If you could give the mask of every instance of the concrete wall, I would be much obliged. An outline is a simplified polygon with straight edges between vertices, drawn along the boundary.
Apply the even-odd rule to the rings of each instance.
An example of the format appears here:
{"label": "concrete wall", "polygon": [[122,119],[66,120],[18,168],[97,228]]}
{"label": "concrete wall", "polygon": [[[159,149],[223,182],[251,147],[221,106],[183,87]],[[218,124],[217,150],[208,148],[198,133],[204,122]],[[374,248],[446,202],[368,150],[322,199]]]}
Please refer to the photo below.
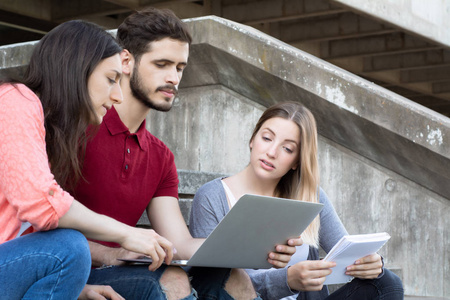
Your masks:
{"label": "concrete wall", "polygon": [[[340,145],[320,135],[319,140],[319,160],[321,176],[321,185],[329,196],[348,231],[352,234],[387,231],[393,237],[380,252],[385,258],[386,267],[401,271],[407,295],[414,295],[444,297],[450,293],[450,259],[448,249],[449,244],[450,204],[448,200],[400,175],[387,169]],[[154,134],[162,139],[174,152],[178,169],[231,174],[239,171],[247,165],[249,156],[248,141],[254,125],[265,108],[261,105],[220,85],[212,85],[204,87],[191,87],[182,89],[173,109],[166,113],[152,111],[149,115],[147,128]],[[298,96],[295,100],[302,102],[302,94]]]}
{"label": "concrete wall", "polygon": [[220,85],[192,87],[182,89],[171,111],[167,113],[162,113],[154,111],[150,112],[147,125],[148,130],[165,142],[174,153],[176,164],[178,169],[231,174],[240,171],[248,162],[249,151],[248,146],[248,141],[251,135],[251,130],[263,111],[264,107]]}
{"label": "concrete wall", "polygon": [[446,0],[379,0],[375,1],[371,0],[330,0],[330,2],[349,7],[357,11],[371,16],[376,19],[380,19],[397,27],[399,27],[415,35],[419,35],[425,38],[446,46],[450,46],[450,32],[448,29],[450,26],[450,2]]}
{"label": "concrete wall", "polygon": [[[171,112],[165,113],[152,112],[149,116],[149,130],[166,142],[175,153],[177,166],[181,169],[234,174],[248,163],[248,140],[251,129],[264,108],[277,102],[288,100],[299,101],[312,110],[317,119],[320,137],[321,184],[332,200],[350,233],[386,231],[393,237],[381,252],[385,256],[387,267],[401,267],[406,293],[410,295],[444,297],[450,295],[450,254],[449,208],[450,203],[450,120],[438,114],[343,70],[248,27],[214,17],[185,20],[193,33],[190,61],[182,82],[180,96]],[[28,45],[0,47],[0,74],[20,74],[29,59]],[[21,58],[10,59],[9,55],[16,54]]]}

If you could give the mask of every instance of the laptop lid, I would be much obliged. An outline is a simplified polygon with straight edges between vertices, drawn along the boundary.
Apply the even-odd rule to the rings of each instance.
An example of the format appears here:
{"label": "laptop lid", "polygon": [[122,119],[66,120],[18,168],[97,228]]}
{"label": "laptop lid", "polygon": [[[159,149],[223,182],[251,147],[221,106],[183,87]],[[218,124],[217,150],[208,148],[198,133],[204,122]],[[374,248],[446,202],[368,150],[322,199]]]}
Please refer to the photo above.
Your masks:
{"label": "laptop lid", "polygon": [[286,244],[288,239],[298,237],[314,219],[322,209],[323,204],[272,197],[246,194],[242,196],[186,264],[190,266],[237,268],[272,268],[271,264],[267,262],[269,252],[273,251],[276,244]]}

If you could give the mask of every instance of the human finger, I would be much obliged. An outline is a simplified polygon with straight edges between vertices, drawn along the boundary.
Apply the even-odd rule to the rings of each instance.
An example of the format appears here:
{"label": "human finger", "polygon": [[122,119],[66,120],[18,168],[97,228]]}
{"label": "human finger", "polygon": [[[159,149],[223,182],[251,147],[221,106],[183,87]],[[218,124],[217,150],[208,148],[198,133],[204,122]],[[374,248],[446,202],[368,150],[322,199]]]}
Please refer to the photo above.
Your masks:
{"label": "human finger", "polygon": [[323,284],[326,278],[327,277],[319,277],[315,278],[309,278],[301,280],[301,283],[299,283],[299,290],[306,291],[319,291],[323,289]]}
{"label": "human finger", "polygon": [[171,260],[172,261],[174,254],[176,254],[176,250],[170,242],[164,238],[160,237],[162,238],[159,241],[158,239],[159,244],[163,250],[165,255],[165,256],[164,260],[166,264],[170,264]]}
{"label": "human finger", "polygon": [[145,254],[150,255],[150,251],[158,246],[162,246],[170,250],[174,246],[169,241],[158,234],[153,230],[148,229],[136,228],[132,228],[131,232],[126,236],[125,240],[122,245],[125,249],[136,252]]}
{"label": "human finger", "polygon": [[106,300],[106,298],[100,294],[93,290],[89,290],[86,294],[85,296],[86,296],[85,298],[81,298],[79,297],[78,299],[96,300]]}
{"label": "human finger", "polygon": [[[152,258],[152,262],[149,266],[149,270],[153,271],[160,267],[161,264],[163,263],[166,256],[166,251],[171,258],[173,254],[173,248],[172,244],[167,240],[158,234],[153,230],[138,228],[133,228],[132,233],[126,237],[122,245],[123,248],[136,252],[141,253]],[[166,249],[162,248],[165,247]]]}
{"label": "human finger", "polygon": [[108,299],[113,300],[123,300],[126,298],[124,298],[119,294],[116,291],[115,292],[111,286],[100,286],[102,287],[100,291],[98,291],[100,294]]}
{"label": "human finger", "polygon": [[112,287],[108,286],[100,285],[90,285],[86,284],[85,288],[83,290],[78,299],[81,300],[104,300],[108,299],[115,300],[124,300],[124,299],[121,295],[114,291]]}
{"label": "human finger", "polygon": [[158,247],[156,247],[151,251],[152,253],[150,256],[152,260],[151,264],[148,267],[148,268],[150,271],[154,271],[160,267],[163,261],[160,257],[156,248]]}
{"label": "human finger", "polygon": [[382,269],[380,268],[378,269],[361,270],[351,271],[346,271],[346,274],[351,276],[363,279],[370,279],[377,278],[382,271]]}
{"label": "human finger", "polygon": [[325,277],[331,274],[332,273],[332,269],[330,268],[325,268],[323,269],[317,269],[309,270],[309,277],[315,279],[323,278],[323,281],[325,281]]}
{"label": "human finger", "polygon": [[303,245],[303,241],[300,235],[298,238],[289,239],[287,244],[290,246],[299,246]]}
{"label": "human finger", "polygon": [[377,262],[363,264],[353,265],[347,267],[346,270],[346,274],[354,277],[363,278],[376,278],[382,271],[382,264],[376,261]]}
{"label": "human finger", "polygon": [[330,269],[336,266],[337,265],[336,263],[332,261],[320,260],[311,260],[313,261],[308,261],[309,263],[309,268],[314,269]]}
{"label": "human finger", "polygon": [[296,248],[295,246],[281,245],[276,245],[275,248],[275,252],[283,254],[286,254],[291,256],[296,253]]}
{"label": "human finger", "polygon": [[375,253],[376,254],[371,254],[361,258],[355,261],[355,265],[371,263],[379,261],[381,264],[381,256],[379,254]]}
{"label": "human finger", "polygon": [[156,269],[160,267],[165,261],[166,257],[166,250],[159,244],[154,246],[158,256],[158,264],[156,268]]}
{"label": "human finger", "polygon": [[377,270],[381,270],[381,269],[383,265],[381,258],[381,256],[377,254],[373,254],[359,259],[352,265],[347,267],[346,270],[349,271],[358,271]]}
{"label": "human finger", "polygon": [[276,268],[285,268],[290,260],[290,256],[276,254],[274,253],[270,253],[268,259],[266,260]]}
{"label": "human finger", "polygon": [[282,262],[274,260],[268,259],[266,260],[271,264],[273,268],[280,269],[281,269],[287,266],[287,263]]}
{"label": "human finger", "polygon": [[158,235],[156,239],[157,243],[157,245],[155,245],[155,249],[157,253],[160,263],[158,267],[164,262],[169,265],[171,261],[172,261],[174,253],[174,248],[172,243],[163,237]]}

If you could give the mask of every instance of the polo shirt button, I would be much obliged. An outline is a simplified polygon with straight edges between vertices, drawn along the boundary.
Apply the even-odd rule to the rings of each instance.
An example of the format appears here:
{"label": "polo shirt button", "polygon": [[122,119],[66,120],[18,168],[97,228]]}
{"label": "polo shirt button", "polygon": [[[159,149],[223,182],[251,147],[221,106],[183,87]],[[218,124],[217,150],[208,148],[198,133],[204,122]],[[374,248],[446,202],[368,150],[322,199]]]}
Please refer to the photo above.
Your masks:
{"label": "polo shirt button", "polygon": [[126,171],[128,169],[128,165],[126,165],[125,167]]}
{"label": "polo shirt button", "polygon": [[130,153],[130,149],[127,149],[127,153]]}

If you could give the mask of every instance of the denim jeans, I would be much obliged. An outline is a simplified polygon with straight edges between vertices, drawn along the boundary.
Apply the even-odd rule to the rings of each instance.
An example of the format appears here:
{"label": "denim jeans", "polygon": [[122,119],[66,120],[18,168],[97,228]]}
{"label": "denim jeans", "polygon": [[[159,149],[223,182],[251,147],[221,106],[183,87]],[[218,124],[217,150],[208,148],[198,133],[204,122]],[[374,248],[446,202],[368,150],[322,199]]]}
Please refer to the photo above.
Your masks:
{"label": "denim jeans", "polygon": [[2,299],[31,299],[35,300],[44,299],[76,299],[85,285],[90,271],[91,260],[88,243],[85,237],[79,231],[68,229],[57,229],[49,231],[32,233],[4,243],[0,245],[0,283]]}
{"label": "denim jeans", "polygon": [[[188,273],[191,278],[191,282],[193,287],[198,293],[198,299],[213,300],[234,300],[225,289],[225,285],[229,278],[231,273],[231,269],[221,268],[193,267],[186,269]],[[262,300],[259,296],[253,300]]]}
{"label": "denim jeans", "polygon": [[404,298],[404,291],[402,286],[402,282],[399,277],[386,268],[382,277],[378,279],[368,280],[364,280],[356,278],[339,289],[326,298],[326,300],[350,299],[361,300],[378,299],[400,300]]}
{"label": "denim jeans", "polygon": [[[155,271],[148,271],[148,265],[126,265],[124,266],[108,266],[91,270],[91,273],[88,280],[88,284],[109,285],[118,293],[127,300],[146,300],[163,300],[167,299],[163,288],[160,283],[160,279],[167,267],[166,265],[163,265]],[[192,290],[190,295],[183,299],[196,299],[196,295],[195,290]]]}

